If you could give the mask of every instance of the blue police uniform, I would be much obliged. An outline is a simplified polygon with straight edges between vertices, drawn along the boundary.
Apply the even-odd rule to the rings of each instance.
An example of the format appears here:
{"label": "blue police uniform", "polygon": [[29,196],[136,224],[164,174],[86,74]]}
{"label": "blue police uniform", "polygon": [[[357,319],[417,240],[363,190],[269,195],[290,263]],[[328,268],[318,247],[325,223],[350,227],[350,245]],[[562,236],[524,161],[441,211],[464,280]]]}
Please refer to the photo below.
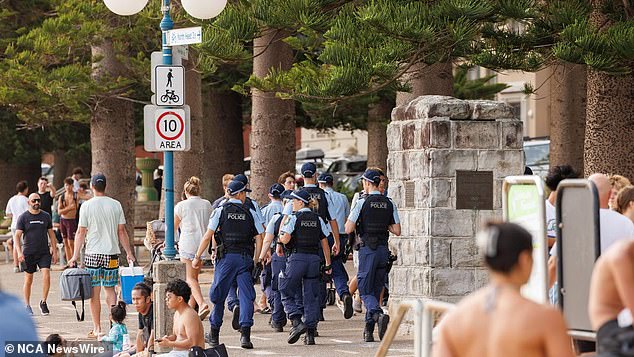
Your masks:
{"label": "blue police uniform", "polygon": [[277,242],[283,216],[281,212],[274,215],[267,226],[266,233],[271,234],[275,237],[272,243],[271,252],[271,290],[269,295],[267,295],[269,304],[272,310],[271,325],[274,329],[280,329],[286,325],[287,321],[282,302],[281,295],[279,288],[279,274],[286,269],[286,256],[278,256],[275,251],[275,247]]}
{"label": "blue police uniform", "polygon": [[[302,208],[288,218],[281,231],[291,235],[291,240],[285,245],[290,255],[287,259],[286,268],[279,278],[279,290],[281,291],[283,304],[287,315],[293,322],[293,327],[298,330],[309,331],[314,339],[314,330],[318,323],[320,311],[319,292],[319,283],[321,259],[319,255],[321,240],[326,238],[330,232],[321,218],[308,208]],[[299,307],[296,291],[301,289],[303,293],[303,313]],[[293,330],[288,342],[293,343],[298,340],[291,341]],[[304,322],[302,327],[301,319],[303,315]],[[295,336],[300,337],[301,332]]]}
{"label": "blue police uniform", "polygon": [[[338,294],[341,299],[351,299],[345,303],[349,306],[346,307],[347,311],[344,311],[344,318],[349,319],[353,314],[351,298],[344,297],[350,294],[348,286],[349,277],[345,268],[344,264],[345,244],[347,240],[347,234],[345,234],[345,221],[350,212],[350,206],[347,197],[340,193],[335,191],[330,187],[324,188],[329,202],[329,209],[331,206],[334,212],[333,217],[337,222],[340,235],[339,254],[332,259],[332,277]],[[328,238],[330,246],[334,245],[334,238],[331,234]]]}
{"label": "blue police uniform", "polygon": [[[251,214],[260,233],[264,231],[265,223],[262,219],[262,213],[256,201],[248,197],[246,197],[244,204],[245,207],[248,207]],[[227,307],[229,311],[234,311],[235,307],[239,305],[239,299],[237,290],[238,288],[237,284],[234,284],[229,291],[227,299]],[[234,318],[233,327],[236,330],[240,328],[237,318]],[[221,203],[221,206],[227,203],[229,201],[225,199],[225,201]]]}
{"label": "blue police uniform", "polygon": [[[372,336],[375,324],[383,315],[379,302],[381,290],[384,286],[386,275],[386,269],[389,259],[388,241],[389,235],[388,227],[393,224],[399,224],[400,222],[396,206],[389,198],[381,195],[379,191],[372,191],[364,198],[358,199],[347,220],[357,223],[357,232],[361,239],[361,246],[359,250],[359,269],[357,275],[360,295],[366,308],[365,320],[366,324],[366,333],[369,333],[370,340],[374,340]],[[387,321],[379,332],[381,338],[387,325]]]}
{"label": "blue police uniform", "polygon": [[215,305],[210,317],[210,322],[212,329],[219,330],[222,325],[224,310],[224,304],[232,285],[236,284],[240,290],[239,301],[240,308],[239,323],[242,328],[246,327],[250,328],[253,324],[253,303],[255,296],[252,277],[254,245],[253,237],[263,232],[262,224],[257,224],[251,212],[238,199],[230,199],[213,211],[208,228],[215,232],[214,238],[218,244],[224,244],[224,257],[216,260],[214,278],[209,294],[210,301]]}
{"label": "blue police uniform", "polygon": [[[272,279],[272,268],[271,263],[267,263],[263,268],[262,272],[260,276],[261,286],[262,290],[267,298],[269,305],[272,309]],[[271,202],[262,208],[262,215],[265,222],[269,222],[277,215],[280,215],[283,210],[283,206],[281,200],[271,200]],[[279,228],[275,234],[275,237],[278,231],[279,233]]]}

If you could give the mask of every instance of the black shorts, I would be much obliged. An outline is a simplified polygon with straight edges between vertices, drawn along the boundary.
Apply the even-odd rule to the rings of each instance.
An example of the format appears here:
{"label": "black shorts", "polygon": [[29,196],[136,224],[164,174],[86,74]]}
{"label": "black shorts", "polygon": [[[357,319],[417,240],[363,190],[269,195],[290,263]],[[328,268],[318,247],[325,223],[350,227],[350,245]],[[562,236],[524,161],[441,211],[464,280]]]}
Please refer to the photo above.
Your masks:
{"label": "black shorts", "polygon": [[51,265],[52,257],[49,252],[48,254],[24,255],[24,259],[23,266],[24,271],[31,274],[36,272],[38,266],[41,269],[47,268],[50,269]]}

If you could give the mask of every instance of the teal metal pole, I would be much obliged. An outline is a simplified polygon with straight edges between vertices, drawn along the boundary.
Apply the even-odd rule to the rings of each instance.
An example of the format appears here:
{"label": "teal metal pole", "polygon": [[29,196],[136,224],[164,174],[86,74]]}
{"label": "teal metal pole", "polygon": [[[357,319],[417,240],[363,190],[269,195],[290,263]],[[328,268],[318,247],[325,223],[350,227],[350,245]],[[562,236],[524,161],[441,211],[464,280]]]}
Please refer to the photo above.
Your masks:
{"label": "teal metal pole", "polygon": [[[176,252],[174,245],[174,189],[173,152],[167,150],[164,154],[164,180],[165,193],[163,196],[165,200],[165,220],[166,224],[165,245],[163,253],[169,261],[175,258]],[[163,65],[172,65],[172,48],[167,45],[167,31],[173,29],[174,24],[170,16],[170,0],[163,0],[163,8],[162,6],[163,18],[160,24],[162,34],[162,39]],[[157,98],[160,93],[156,93]]]}

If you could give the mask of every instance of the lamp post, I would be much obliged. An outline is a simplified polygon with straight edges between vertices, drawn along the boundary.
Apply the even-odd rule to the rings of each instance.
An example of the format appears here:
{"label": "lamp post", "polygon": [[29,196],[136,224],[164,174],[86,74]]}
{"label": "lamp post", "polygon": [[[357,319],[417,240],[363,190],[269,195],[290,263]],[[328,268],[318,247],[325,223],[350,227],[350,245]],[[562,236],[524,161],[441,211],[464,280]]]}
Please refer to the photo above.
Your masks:
{"label": "lamp post", "polygon": [[[164,255],[170,260],[174,258],[176,253],[174,245],[174,220],[173,155],[173,151],[164,151],[164,181],[165,193],[163,196],[165,200],[165,217],[166,227]],[[226,5],[227,0],[181,0],[182,7],[193,17],[200,19],[210,19],[220,14]],[[173,29],[174,24],[170,16],[171,0],[162,0],[162,5],[161,10],[163,17],[160,26],[162,33],[162,39],[163,65],[172,65],[172,47],[167,45],[167,32]],[[147,4],[149,0],[104,0],[105,5],[109,10],[118,15],[127,16],[133,15],[141,11]]]}

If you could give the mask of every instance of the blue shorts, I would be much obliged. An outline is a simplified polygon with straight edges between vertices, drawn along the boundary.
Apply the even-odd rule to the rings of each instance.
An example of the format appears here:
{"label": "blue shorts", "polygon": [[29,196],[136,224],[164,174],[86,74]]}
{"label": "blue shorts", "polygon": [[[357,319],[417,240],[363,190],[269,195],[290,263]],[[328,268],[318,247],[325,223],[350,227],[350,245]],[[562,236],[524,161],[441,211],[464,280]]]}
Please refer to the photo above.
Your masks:
{"label": "blue shorts", "polygon": [[87,254],[85,257],[84,262],[86,269],[91,275],[91,286],[96,287],[96,286],[115,287],[119,282],[119,264],[117,255]]}

